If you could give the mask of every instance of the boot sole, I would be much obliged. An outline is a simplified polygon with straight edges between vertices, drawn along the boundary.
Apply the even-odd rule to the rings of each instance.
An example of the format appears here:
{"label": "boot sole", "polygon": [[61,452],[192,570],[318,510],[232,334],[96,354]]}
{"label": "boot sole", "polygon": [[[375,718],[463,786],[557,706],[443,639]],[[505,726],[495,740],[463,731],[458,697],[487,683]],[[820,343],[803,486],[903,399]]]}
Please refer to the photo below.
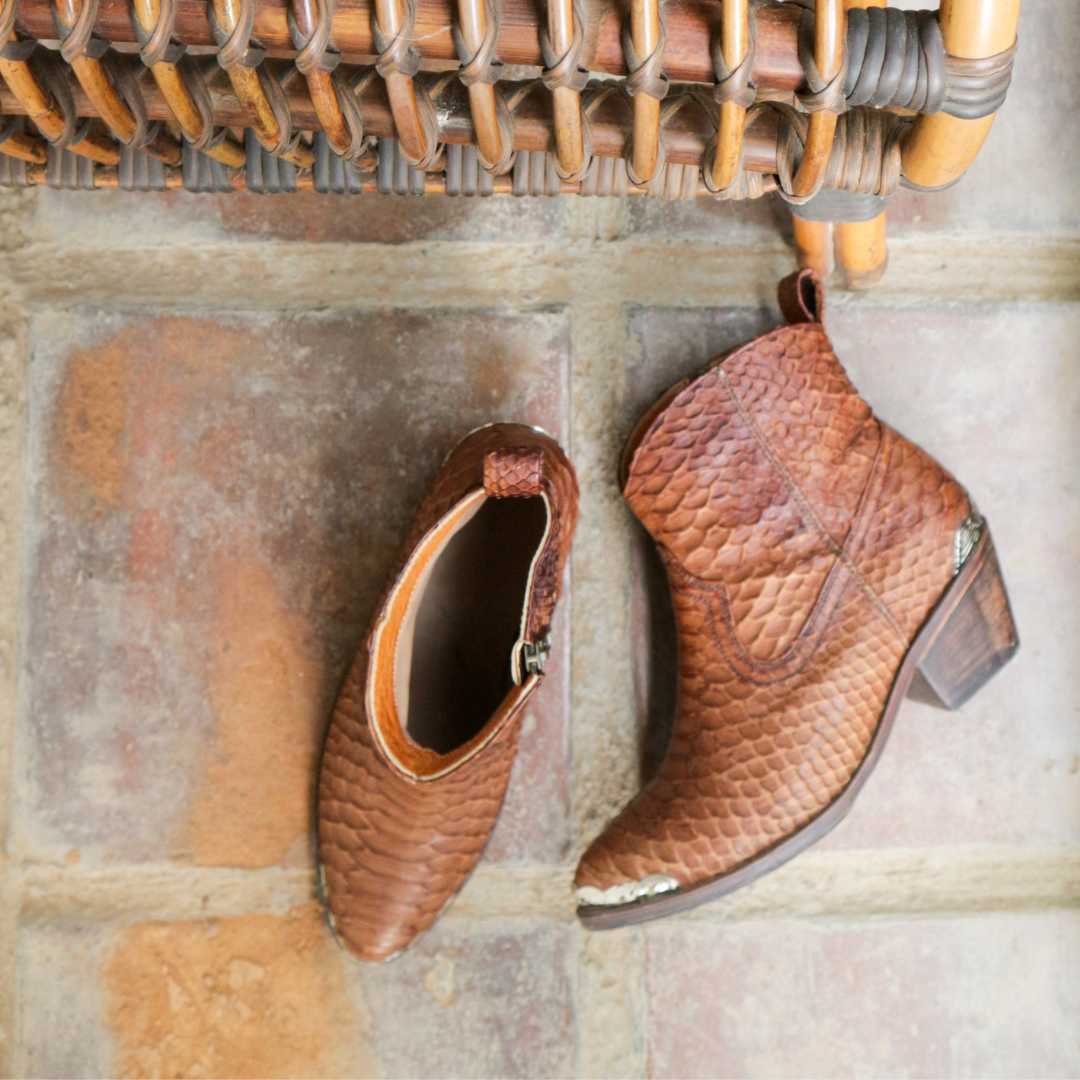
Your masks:
{"label": "boot sole", "polygon": [[919,699],[953,711],[961,706],[1012,658],[1020,644],[989,529],[985,524],[978,542],[916,635],[899,668],[869,750],[842,792],[825,810],[793,834],[733,870],[687,888],[617,906],[581,905],[576,912],[585,928],[601,930],[637,924],[682,912],[740,889],[782,865],[818,841],[844,819],[881,756],[901,705],[918,673],[921,678]]}

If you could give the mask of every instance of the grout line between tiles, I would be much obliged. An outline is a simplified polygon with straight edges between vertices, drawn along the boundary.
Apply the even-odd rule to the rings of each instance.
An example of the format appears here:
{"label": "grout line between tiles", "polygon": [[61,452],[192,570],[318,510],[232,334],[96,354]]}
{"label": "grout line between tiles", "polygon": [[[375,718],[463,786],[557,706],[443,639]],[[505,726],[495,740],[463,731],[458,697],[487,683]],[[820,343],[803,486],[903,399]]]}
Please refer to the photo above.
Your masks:
{"label": "grout line between tiles", "polygon": [[[921,916],[928,917],[997,911],[1080,907],[1080,845],[1036,848],[1006,845],[865,851],[810,851],[733,895],[678,915],[668,921],[723,924],[765,919],[854,919]],[[315,899],[314,878],[310,869],[195,867],[166,864],[130,865],[94,870],[37,863],[24,866],[17,876],[22,924],[215,918],[259,912],[281,912]],[[571,866],[480,864],[443,918],[473,920],[538,918],[574,922]]]}
{"label": "grout line between tiles", "polygon": [[598,831],[636,792],[639,780],[635,698],[631,666],[629,520],[616,479],[616,466],[621,450],[628,325],[625,305],[576,302],[572,308],[572,417],[575,464],[581,490],[580,517],[573,550],[571,724],[571,800],[575,859]]}
{"label": "grout line between tiles", "polygon": [[19,896],[17,876],[9,852],[12,807],[13,751],[16,711],[17,648],[23,484],[23,440],[25,405],[25,377],[28,349],[28,320],[24,311],[0,294],[0,1075],[15,1075],[17,986],[16,949]]}
{"label": "grout line between tiles", "polygon": [[[593,304],[641,303],[653,306],[706,307],[721,304],[771,305],[774,284],[793,267],[792,253],[780,240],[733,243],[723,239],[638,237],[609,241],[579,236],[569,240],[526,243],[446,241],[412,242],[396,245],[259,241],[167,246],[104,246],[90,249],[38,242],[24,247],[0,274],[31,305],[165,306],[171,309],[306,311],[376,307],[529,307],[576,302],[582,298]],[[891,241],[889,274],[873,292],[859,294],[858,300],[878,307],[954,303],[1080,300],[1080,239],[990,237],[907,238]]]}
{"label": "grout line between tiles", "polygon": [[[574,458],[581,488],[581,517],[572,557],[571,794],[574,856],[633,794],[639,783],[634,684],[631,673],[629,526],[614,467],[620,456],[628,332],[628,311],[623,303],[594,304],[580,299],[571,304],[571,416]],[[640,933],[635,931],[596,936],[576,926],[570,958],[575,998],[576,1073],[580,1077],[644,1076],[642,1037],[644,962]],[[563,876],[557,906],[572,919],[570,871]]]}

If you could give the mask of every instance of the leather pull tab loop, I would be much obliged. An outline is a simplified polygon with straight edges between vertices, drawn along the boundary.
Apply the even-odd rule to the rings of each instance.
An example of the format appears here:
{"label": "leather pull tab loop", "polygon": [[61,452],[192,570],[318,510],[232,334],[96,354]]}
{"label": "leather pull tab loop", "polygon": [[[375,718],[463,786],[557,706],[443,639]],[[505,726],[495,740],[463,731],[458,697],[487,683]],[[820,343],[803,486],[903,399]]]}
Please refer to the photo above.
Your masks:
{"label": "leather pull tab loop", "polygon": [[805,323],[824,323],[826,301],[824,284],[816,271],[808,268],[803,268],[783,279],[778,286],[778,298],[781,309],[790,324]]}
{"label": "leather pull tab loop", "polygon": [[484,490],[487,495],[498,498],[540,496],[544,461],[542,449],[532,447],[503,447],[487,451],[484,458]]}

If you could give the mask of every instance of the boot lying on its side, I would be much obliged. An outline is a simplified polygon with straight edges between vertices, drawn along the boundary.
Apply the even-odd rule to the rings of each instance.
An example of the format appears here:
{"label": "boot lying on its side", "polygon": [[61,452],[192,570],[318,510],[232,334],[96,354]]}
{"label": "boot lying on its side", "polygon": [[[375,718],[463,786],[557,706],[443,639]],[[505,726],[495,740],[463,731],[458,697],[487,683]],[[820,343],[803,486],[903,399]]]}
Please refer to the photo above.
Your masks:
{"label": "boot lying on its side", "polygon": [[961,486],[928,455],[879,421],[845,376],[823,328],[824,292],[818,275],[804,269],[780,284],[781,305],[791,324],[725,354],[702,377],[674,386],[639,423],[624,454],[624,497],[657,543],[666,564],[678,633],[678,698],[671,743],[657,775],[584,854],[576,875],[579,917],[592,928],[620,926],[677,912],[742,887],[808,847],[841,820],[879,757],[899,707],[917,672],[946,708],[957,708],[1012,656],[1019,644],[989,531]]}
{"label": "boot lying on its side", "polygon": [[374,963],[392,958],[432,924],[478,862],[502,805],[516,752],[525,704],[540,684],[549,650],[549,631],[576,522],[578,493],[574,470],[559,446],[546,434],[520,424],[495,424],[469,435],[449,455],[417,513],[383,595],[368,641],[362,646],[338,698],[324,748],[318,791],[319,864],[323,897],[339,940],[360,959]]}

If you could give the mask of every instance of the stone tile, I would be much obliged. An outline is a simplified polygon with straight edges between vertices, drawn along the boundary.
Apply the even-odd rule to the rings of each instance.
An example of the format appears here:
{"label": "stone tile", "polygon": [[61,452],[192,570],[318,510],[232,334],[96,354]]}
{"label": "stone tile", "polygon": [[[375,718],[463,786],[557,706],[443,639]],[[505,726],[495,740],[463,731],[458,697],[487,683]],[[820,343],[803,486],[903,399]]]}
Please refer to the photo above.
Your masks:
{"label": "stone tile", "polygon": [[567,963],[572,929],[547,921],[445,919],[392,963],[372,966],[358,963],[335,943],[316,903],[277,914],[252,914],[228,918],[138,922],[121,926],[34,925],[23,928],[19,944],[22,1076],[443,1077],[534,1077],[574,1075],[574,1017]]}
{"label": "stone tile", "polygon": [[[469,430],[496,417],[539,424],[566,441],[569,334],[565,314],[548,311],[519,314],[399,311],[288,317],[42,314],[35,320],[31,380],[30,486],[25,654],[26,683],[19,744],[20,806],[16,850],[37,859],[81,858],[83,866],[169,858],[210,865],[302,864],[309,856],[310,809],[317,751],[337,689],[371,616],[371,608],[408,521],[444,454]],[[498,853],[518,861],[553,858],[565,845],[567,728],[564,651],[534,709]],[[534,769],[555,775],[533,782]]]}
{"label": "stone tile", "polygon": [[906,702],[881,763],[848,820],[826,843],[849,847],[978,843],[1068,843],[1080,836],[1080,685],[1074,660],[1080,649],[1080,574],[1076,571],[1080,538],[1080,384],[1074,363],[1080,316],[1079,306],[1037,305],[887,312],[854,305],[835,309],[829,320],[837,351],[859,389],[883,419],[932,454],[966,486],[992,529],[1022,642],[1015,659],[957,714]]}
{"label": "stone tile", "polygon": [[[1080,578],[1075,570],[1080,521],[1076,476],[1080,474],[1080,386],[1073,364],[1080,308],[1067,306],[974,307],[957,309],[884,310],[849,302],[832,306],[828,319],[838,352],[859,389],[884,419],[940,459],[967,487],[992,525],[1021,636],[1022,648],[1015,660],[960,712],[949,714],[914,702],[905,703],[883,759],[847,821],[821,843],[829,847],[933,846],[944,843],[1058,844],[1075,842],[1080,831],[1080,740],[1077,736],[1077,679],[1072,659],[1080,648]],[[709,356],[776,323],[767,310],[687,311],[652,309],[633,316],[641,352],[628,363],[628,394],[632,418],[680,375],[697,373]],[[662,752],[674,705],[673,627],[662,567],[645,532],[635,533],[635,664],[643,758],[646,774]]]}
{"label": "stone tile", "polygon": [[394,962],[376,967],[353,965],[372,1020],[368,1039],[386,1077],[553,1077],[574,1075],[574,1014],[566,959],[572,930],[555,923],[500,920],[484,923],[445,918]]}
{"label": "stone tile", "polygon": [[628,237],[661,234],[667,237],[717,238],[734,243],[773,241],[778,231],[786,235],[791,233],[790,214],[787,204],[777,196],[765,196],[756,200],[724,201],[703,197],[673,200],[628,196],[622,200],[619,214],[621,235]]}
{"label": "stone tile", "polygon": [[655,1077],[815,1077],[1074,1076],[1080,1068],[1080,1046],[1073,1034],[1080,995],[1074,960],[1080,945],[1080,918],[1073,910],[1032,914],[999,914],[965,919],[843,925],[760,922],[733,928],[669,922],[647,928],[648,1073]]}
{"label": "stone tile", "polygon": [[243,192],[215,195],[196,195],[186,192],[150,193],[111,191],[87,192],[59,192],[48,190],[39,193],[35,238],[42,242],[113,245],[157,243],[186,244],[234,239],[324,242],[402,243],[410,241],[465,240],[474,241],[495,240],[534,241],[565,234],[565,199],[499,197],[488,198],[320,195],[312,192],[267,197]]}
{"label": "stone tile", "polygon": [[29,1077],[100,1077],[112,1074],[112,1040],[102,1020],[102,993],[95,975],[99,970],[109,934],[95,927],[67,928],[44,926],[24,929],[17,936],[17,975],[19,990],[19,1016],[16,1032],[15,1067],[11,1074]]}
{"label": "stone tile", "polygon": [[378,1076],[382,1072],[367,1040],[371,1022],[357,987],[348,978],[346,957],[331,939],[317,905],[306,905],[282,915],[256,914],[226,919],[136,923],[122,928],[29,927],[20,939],[24,1076],[178,1076],[291,1077]]}

